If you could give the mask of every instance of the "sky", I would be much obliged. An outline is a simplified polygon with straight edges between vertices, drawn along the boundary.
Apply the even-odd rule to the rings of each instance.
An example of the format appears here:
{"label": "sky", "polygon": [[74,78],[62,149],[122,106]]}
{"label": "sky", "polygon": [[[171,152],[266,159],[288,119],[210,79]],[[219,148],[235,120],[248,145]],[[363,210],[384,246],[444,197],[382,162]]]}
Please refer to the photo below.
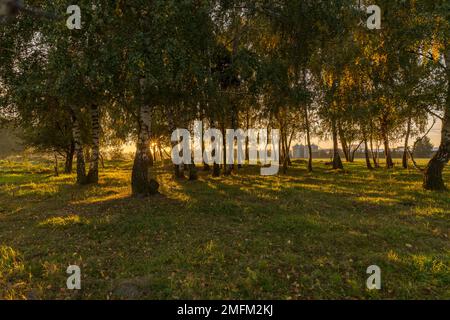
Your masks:
{"label": "sky", "polygon": [[441,141],[441,136],[442,122],[440,119],[439,121],[432,130],[429,135],[431,139],[434,146],[437,147],[439,146]]}

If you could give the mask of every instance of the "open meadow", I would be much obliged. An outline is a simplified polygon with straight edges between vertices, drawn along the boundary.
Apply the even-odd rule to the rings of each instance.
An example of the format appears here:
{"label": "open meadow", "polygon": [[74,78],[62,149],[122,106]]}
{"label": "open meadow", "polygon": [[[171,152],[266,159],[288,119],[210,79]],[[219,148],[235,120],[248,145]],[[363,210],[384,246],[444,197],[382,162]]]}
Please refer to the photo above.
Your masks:
{"label": "open meadow", "polygon": [[[379,169],[369,172],[362,161],[345,165],[345,171],[331,171],[324,160],[315,160],[313,173],[307,172],[305,163],[297,160],[285,175],[261,177],[257,167],[244,167],[233,175],[216,178],[200,170],[198,181],[173,180],[170,165],[151,168],[161,186],[159,195],[143,198],[131,196],[130,178],[132,163],[127,161],[107,162],[101,171],[99,185],[79,186],[75,184],[76,175],[53,176],[52,164],[41,161],[0,161],[0,299],[319,299],[450,299],[450,191],[430,192],[422,189],[422,176],[418,171],[401,169],[399,164],[392,170]],[[382,290],[366,290],[366,268],[371,265],[379,265],[382,271]],[[69,291],[66,287],[68,265],[80,265],[82,274],[82,290]],[[450,181],[450,169],[446,167],[443,181]]]}

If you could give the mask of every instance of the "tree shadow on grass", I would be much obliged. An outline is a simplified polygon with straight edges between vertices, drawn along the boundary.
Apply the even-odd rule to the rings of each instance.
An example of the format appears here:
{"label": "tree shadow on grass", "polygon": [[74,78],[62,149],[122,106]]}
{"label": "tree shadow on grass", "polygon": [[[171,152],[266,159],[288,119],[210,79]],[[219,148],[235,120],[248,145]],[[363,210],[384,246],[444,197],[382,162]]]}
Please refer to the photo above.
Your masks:
{"label": "tree shadow on grass", "polygon": [[[354,190],[316,188],[317,183],[331,183],[319,171],[317,179],[313,175],[265,178],[253,173],[249,175],[213,178],[201,172],[199,181],[175,181],[166,171],[158,171],[160,181],[165,183],[161,195],[144,199],[131,198],[125,186],[117,194],[109,194],[108,182],[114,183],[116,189],[122,185],[120,178],[114,177],[97,187],[78,187],[61,184],[59,202],[51,204],[42,203],[24,213],[19,222],[11,219],[1,227],[2,240],[23,252],[24,258],[29,264],[34,278],[40,283],[52,286],[43,293],[48,298],[73,298],[72,294],[62,289],[66,282],[65,268],[70,264],[79,264],[83,271],[83,292],[76,298],[105,298],[110,291],[117,298],[199,298],[283,298],[301,293],[304,297],[319,298],[350,296],[367,297],[364,290],[365,270],[370,264],[383,263],[391,250],[405,256],[411,253],[431,256],[443,251],[446,245],[445,238],[431,232],[425,224],[403,219],[400,211],[408,210],[391,203],[380,202],[363,209]],[[415,279],[413,275],[405,274],[405,281]],[[20,225],[19,229],[10,233],[7,229]],[[357,290],[350,285],[351,281],[358,281]],[[425,287],[428,280],[424,279],[419,285]],[[302,169],[291,174],[305,174]],[[381,297],[391,297],[390,293],[383,293]],[[436,223],[430,227],[444,228]],[[412,250],[404,244],[414,245]],[[94,194],[96,199],[88,201]]]}

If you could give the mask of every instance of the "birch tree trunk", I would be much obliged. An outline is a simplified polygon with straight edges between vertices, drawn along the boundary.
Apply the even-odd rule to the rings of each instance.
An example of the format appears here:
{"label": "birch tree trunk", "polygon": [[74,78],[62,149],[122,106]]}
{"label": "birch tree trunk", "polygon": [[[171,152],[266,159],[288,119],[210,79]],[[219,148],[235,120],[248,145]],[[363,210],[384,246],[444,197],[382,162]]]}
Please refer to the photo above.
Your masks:
{"label": "birch tree trunk", "polygon": [[75,144],[73,140],[74,139],[72,139],[70,147],[66,152],[65,159],[64,173],[67,174],[71,174],[73,169],[73,161],[75,150]]}
{"label": "birch tree trunk", "polygon": [[[249,161],[249,139],[250,138],[246,137],[245,142],[245,160],[248,161]],[[247,107],[246,114],[246,131],[248,134],[250,127],[250,119],[249,110]]]}
{"label": "birch tree trunk", "polygon": [[84,155],[83,147],[81,141],[81,137],[79,123],[77,119],[75,111],[72,109],[72,113],[73,125],[72,129],[74,142],[75,152],[77,163],[77,179],[76,177],[77,184],[83,185],[87,183]]}
{"label": "birch tree trunk", "polygon": [[369,148],[367,136],[367,132],[363,129],[363,134],[364,144],[365,152],[364,150],[365,156],[366,165],[369,170],[373,170],[373,167],[370,160]]}
{"label": "birch tree trunk", "polygon": [[382,136],[384,145],[384,149],[386,164],[386,168],[388,169],[392,169],[394,166],[390,149],[389,142],[388,130],[386,122],[383,119],[381,126]]}
{"label": "birch tree trunk", "polygon": [[379,168],[379,164],[377,160],[378,158],[377,154],[375,154],[373,143],[373,124],[371,121],[370,126],[370,147],[371,153],[375,168]]}
{"label": "birch tree trunk", "polygon": [[389,144],[389,140],[387,136],[388,135],[386,135],[383,140],[384,140],[384,147],[386,166],[387,169],[392,169],[394,166],[393,159],[392,161],[392,156]]}
{"label": "birch tree trunk", "polygon": [[147,105],[142,105],[140,109],[139,115],[138,138],[136,148],[136,152],[132,172],[132,194],[135,196],[148,196],[158,193],[159,185],[154,179],[150,179],[149,170],[152,162],[150,148],[150,132],[151,122],[150,107]]}
{"label": "birch tree trunk", "polygon": [[[182,163],[179,165],[173,164],[174,176],[178,179],[183,179],[185,178],[184,173],[184,164]],[[168,118],[168,120],[169,126],[172,132],[176,130],[177,128],[173,119],[169,113]],[[172,149],[173,148],[179,143],[175,142],[171,142]]]}
{"label": "birch tree trunk", "polygon": [[[304,105],[304,118],[306,133],[307,144],[309,153],[308,162],[308,172],[312,172],[313,170],[313,157],[312,153],[311,136],[311,128],[309,114],[309,106],[306,102]],[[308,84],[307,79],[306,71],[307,70],[303,69],[302,74],[303,78],[302,79],[306,90]]]}
{"label": "birch tree trunk", "polygon": [[338,123],[338,127],[339,137],[341,142],[342,148],[345,158],[347,162],[350,162],[350,148],[348,143],[347,142],[344,132],[340,123]]}
{"label": "birch tree trunk", "polygon": [[55,176],[58,177],[59,175],[59,166],[57,153],[55,150],[54,155],[54,166]]}
{"label": "birch tree trunk", "polygon": [[[217,151],[215,148],[212,152],[212,157],[214,158],[212,174],[213,177],[220,177],[221,173],[221,168],[220,164],[219,164],[215,161],[216,157]],[[213,126],[214,129],[217,126]]]}
{"label": "birch tree trunk", "polygon": [[442,177],[443,169],[450,159],[450,48],[446,49],[445,59],[447,71],[447,96],[441,133],[441,143],[438,151],[429,163],[425,171],[424,178],[424,188],[428,190],[441,191],[446,189],[446,187]]}
{"label": "birch tree trunk", "polygon": [[408,167],[408,153],[409,141],[411,129],[412,121],[411,117],[409,117],[407,127],[406,135],[405,139],[404,150],[402,158],[402,165],[404,169],[407,169]]}
{"label": "birch tree trunk", "polygon": [[343,166],[341,158],[339,154],[338,139],[338,132],[336,124],[336,120],[333,119],[332,122],[332,126],[333,146],[333,169],[343,169]]}
{"label": "birch tree trunk", "polygon": [[99,164],[99,154],[100,156],[99,143],[100,128],[99,119],[99,110],[98,105],[92,103],[90,111],[91,113],[92,137],[92,146],[91,157],[89,165],[89,171],[87,177],[87,182],[91,184],[97,184],[99,180],[98,174]]}

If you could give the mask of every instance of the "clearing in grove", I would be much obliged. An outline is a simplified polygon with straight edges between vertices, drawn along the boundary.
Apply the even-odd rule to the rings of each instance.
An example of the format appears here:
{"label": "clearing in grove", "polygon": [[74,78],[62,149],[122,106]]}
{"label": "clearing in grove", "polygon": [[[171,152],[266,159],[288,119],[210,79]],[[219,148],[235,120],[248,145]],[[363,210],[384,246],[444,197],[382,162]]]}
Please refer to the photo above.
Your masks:
{"label": "clearing in grove", "polygon": [[[131,163],[126,161],[108,162],[101,172],[99,186],[76,187],[74,175],[53,176],[50,163],[43,161],[5,161],[0,161],[0,299],[311,299],[423,299],[450,299],[450,192],[429,192],[422,189],[422,175],[415,169],[404,170],[398,164],[394,170],[379,169],[369,172],[360,161],[345,165],[346,171],[330,171],[323,160],[315,160],[315,172],[308,173],[304,162],[296,162],[286,175],[260,177],[258,167],[245,167],[232,176],[212,178],[210,173],[199,171],[199,181],[177,181],[172,177],[170,165],[154,167],[154,173],[161,185],[161,194],[147,199],[130,197]],[[366,287],[367,267],[378,264],[382,272],[382,290],[369,291]],[[81,290],[69,291],[66,286],[68,265],[78,265],[81,269]],[[450,184],[450,171],[447,165],[443,180]]]}

